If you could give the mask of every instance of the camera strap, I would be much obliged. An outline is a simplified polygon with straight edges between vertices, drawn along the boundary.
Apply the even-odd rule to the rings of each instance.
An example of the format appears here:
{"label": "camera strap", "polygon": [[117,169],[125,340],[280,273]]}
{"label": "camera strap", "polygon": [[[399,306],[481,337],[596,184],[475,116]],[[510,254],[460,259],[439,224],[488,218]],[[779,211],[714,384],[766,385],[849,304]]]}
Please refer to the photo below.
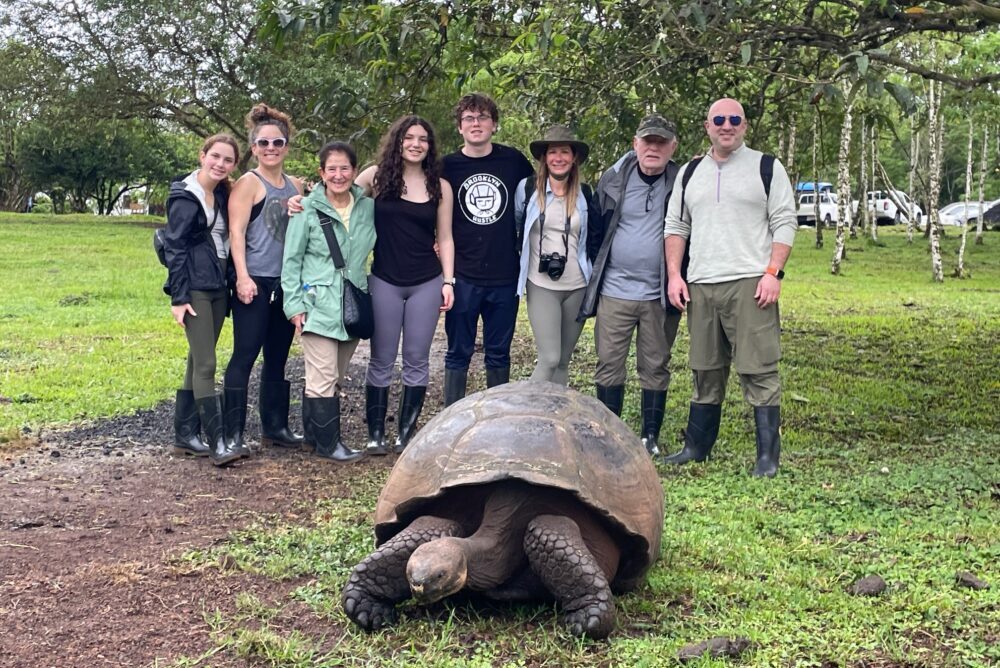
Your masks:
{"label": "camera strap", "polygon": [[[547,197],[543,200],[539,215],[539,258],[543,256],[542,246],[544,238],[545,208]],[[566,210],[565,223],[563,234],[564,254],[568,262],[568,238],[571,226],[571,213]],[[567,200],[564,197],[564,207]]]}

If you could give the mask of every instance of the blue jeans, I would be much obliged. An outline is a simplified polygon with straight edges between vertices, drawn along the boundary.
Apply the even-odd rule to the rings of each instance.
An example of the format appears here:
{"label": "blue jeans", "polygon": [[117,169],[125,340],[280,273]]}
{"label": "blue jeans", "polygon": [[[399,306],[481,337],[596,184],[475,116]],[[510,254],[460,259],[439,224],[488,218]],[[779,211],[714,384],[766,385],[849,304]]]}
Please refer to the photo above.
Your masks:
{"label": "blue jeans", "polygon": [[483,324],[483,339],[486,368],[493,369],[510,367],[510,349],[514,333],[519,301],[516,292],[517,282],[496,286],[479,286],[457,278],[455,288],[455,300],[453,308],[446,313],[445,328],[448,340],[448,349],[445,360],[446,369],[463,370],[469,367],[475,344],[478,324],[481,316]]}

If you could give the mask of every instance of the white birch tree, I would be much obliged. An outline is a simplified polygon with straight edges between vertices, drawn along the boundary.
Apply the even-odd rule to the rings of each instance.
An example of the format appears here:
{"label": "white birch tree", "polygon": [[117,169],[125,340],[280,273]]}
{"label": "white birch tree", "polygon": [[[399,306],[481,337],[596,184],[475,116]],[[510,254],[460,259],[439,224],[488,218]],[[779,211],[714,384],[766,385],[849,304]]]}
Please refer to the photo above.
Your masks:
{"label": "white birch tree", "polygon": [[940,189],[941,160],[943,144],[943,125],[940,121],[940,99],[942,95],[942,84],[931,80],[929,84],[928,109],[929,166],[928,223],[932,272],[932,279],[936,282],[944,282],[940,238],[940,223],[936,204],[939,198]]}
{"label": "white birch tree", "polygon": [[831,273],[839,276],[842,260],[846,258],[845,237],[845,222],[848,217],[848,210],[850,199],[850,164],[849,160],[852,118],[854,100],[853,95],[846,102],[841,132],[838,159],[838,175],[837,179],[838,209],[835,250],[831,266]]}
{"label": "white birch tree", "polygon": [[958,278],[967,278],[964,262],[964,257],[967,243],[968,221],[970,210],[970,201],[972,194],[972,173],[973,159],[974,125],[970,116],[969,123],[969,133],[967,147],[967,158],[966,173],[964,195],[963,219],[961,227],[961,238],[957,260],[957,264],[953,275]]}
{"label": "white birch tree", "polygon": [[[878,155],[876,149],[876,140],[877,134],[876,125],[873,121],[869,131],[869,144],[871,153],[870,157],[871,171],[871,182],[874,188],[876,181],[876,176],[875,172],[877,163],[881,168],[881,163],[878,162]],[[873,242],[877,242],[878,238],[877,227],[878,219],[873,209],[867,223],[870,225],[870,235]],[[883,186],[886,190],[891,192],[892,187],[886,178],[883,170],[882,182]],[[864,146],[861,151],[864,152]]]}
{"label": "white birch tree", "polygon": [[910,167],[908,177],[908,192],[910,196],[909,211],[906,226],[906,239],[908,244],[912,244],[913,240],[913,236],[916,200],[917,199],[913,190],[917,167],[919,163],[919,133],[916,127],[915,119],[911,115],[910,122]]}
{"label": "white birch tree", "polygon": [[816,235],[815,246],[818,250],[824,246],[822,226],[820,222],[820,214],[818,184],[818,159],[819,125],[819,109],[816,105],[814,108],[813,129],[812,160],[812,166],[814,193],[813,203],[814,209],[814,218],[815,222],[814,226]]}
{"label": "white birch tree", "polygon": [[985,180],[988,163],[987,158],[989,139],[989,125],[984,127],[983,136],[983,141],[978,188],[979,196],[979,213],[977,217],[975,245],[981,245],[984,243],[983,230],[984,230],[985,204]]}
{"label": "white birch tree", "polygon": [[859,144],[861,148],[859,152],[859,209],[856,216],[851,219],[857,219],[859,224],[864,228],[867,228],[869,217],[867,191],[873,189],[874,183],[869,181],[868,176],[868,171],[866,165],[866,153],[865,148],[867,141],[867,117],[862,115],[859,135],[860,139]]}

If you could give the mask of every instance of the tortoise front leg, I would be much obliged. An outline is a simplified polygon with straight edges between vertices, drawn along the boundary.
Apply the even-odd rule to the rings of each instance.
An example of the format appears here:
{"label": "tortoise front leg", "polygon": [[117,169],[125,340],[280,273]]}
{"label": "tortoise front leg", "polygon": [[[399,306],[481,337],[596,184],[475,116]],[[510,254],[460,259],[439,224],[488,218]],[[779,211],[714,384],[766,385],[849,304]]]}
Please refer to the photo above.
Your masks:
{"label": "tortoise front leg", "polygon": [[524,548],[532,569],[561,604],[565,612],[563,620],[572,633],[599,639],[607,637],[614,627],[616,612],[612,593],[606,577],[595,558],[586,546],[576,522],[566,516],[540,515],[530,522],[524,536]]}
{"label": "tortoise front leg", "polygon": [[342,592],[342,605],[348,617],[366,631],[372,631],[394,622],[396,618],[395,604],[406,599],[411,595],[406,575],[406,564],[414,550],[420,545],[445,536],[461,536],[462,530],[458,523],[451,520],[430,516],[424,516],[418,518],[394,537],[382,545],[356,566]]}

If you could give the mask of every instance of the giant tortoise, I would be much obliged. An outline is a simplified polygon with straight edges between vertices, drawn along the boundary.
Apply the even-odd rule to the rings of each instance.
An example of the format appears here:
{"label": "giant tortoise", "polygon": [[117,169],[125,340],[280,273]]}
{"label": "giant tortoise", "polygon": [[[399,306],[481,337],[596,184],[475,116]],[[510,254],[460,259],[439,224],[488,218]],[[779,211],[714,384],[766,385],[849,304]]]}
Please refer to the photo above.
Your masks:
{"label": "giant tortoise", "polygon": [[627,426],[595,399],[552,383],[516,382],[471,395],[442,411],[421,430],[398,459],[379,497],[375,512],[376,550],[357,565],[343,591],[342,602],[349,619],[369,631],[396,621],[395,605],[411,596],[420,604],[436,601],[466,589],[498,600],[557,599],[571,632],[597,638],[607,637],[615,625],[614,595],[635,589],[658,556],[663,522],[663,495],[658,476],[646,450]]}

